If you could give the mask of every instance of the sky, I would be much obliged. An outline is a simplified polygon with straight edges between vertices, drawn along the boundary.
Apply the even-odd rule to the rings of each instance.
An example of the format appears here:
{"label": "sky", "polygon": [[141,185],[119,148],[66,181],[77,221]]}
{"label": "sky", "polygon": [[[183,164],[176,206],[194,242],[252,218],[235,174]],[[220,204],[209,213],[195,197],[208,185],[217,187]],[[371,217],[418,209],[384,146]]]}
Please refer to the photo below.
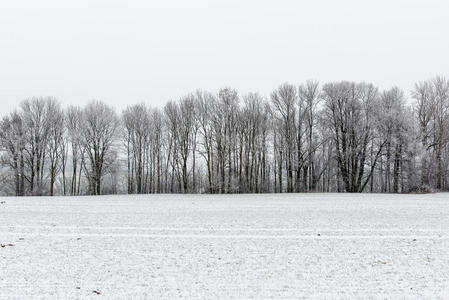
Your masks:
{"label": "sky", "polygon": [[444,0],[384,0],[372,1],[352,0],[278,1],[232,0],[147,1],[133,0],[39,0],[0,0],[0,114],[9,113],[24,99],[34,96],[54,96],[65,105],[83,105],[92,99],[102,100],[120,110],[131,104],[144,102],[152,106],[162,107],[168,100],[174,100],[199,88],[215,92],[226,85],[238,89],[239,93],[258,92],[266,96],[279,85],[285,82],[299,84],[309,79],[318,80],[322,83],[343,80],[371,82],[383,90],[397,85],[408,94],[415,82],[428,79],[438,75],[449,76],[449,2]]}

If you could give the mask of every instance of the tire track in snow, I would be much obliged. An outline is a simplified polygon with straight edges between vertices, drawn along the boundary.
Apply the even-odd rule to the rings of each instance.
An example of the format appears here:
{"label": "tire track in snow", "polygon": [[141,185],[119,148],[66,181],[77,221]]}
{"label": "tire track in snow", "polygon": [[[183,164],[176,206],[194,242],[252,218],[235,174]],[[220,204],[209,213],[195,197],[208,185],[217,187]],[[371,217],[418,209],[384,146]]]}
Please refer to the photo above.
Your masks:
{"label": "tire track in snow", "polygon": [[251,232],[260,231],[268,231],[272,232],[281,231],[308,232],[387,232],[430,232],[443,233],[444,229],[439,230],[427,228],[421,229],[414,229],[410,228],[393,230],[391,228],[379,229],[368,229],[370,228],[362,229],[348,229],[316,228],[276,228],[272,227],[268,228],[240,227],[151,227],[129,226],[87,226],[43,225],[37,225],[33,226],[29,225],[0,225],[0,229],[12,229],[16,228],[31,229],[50,229],[54,230],[61,229],[79,229],[102,230],[131,230],[154,231],[247,231]]}
{"label": "tire track in snow", "polygon": [[234,235],[194,234],[149,234],[127,233],[45,233],[37,233],[15,232],[8,232],[0,234],[2,235],[27,237],[31,236],[48,237],[102,237],[104,238],[113,237],[136,238],[134,237],[151,238],[190,239],[311,239],[315,240],[334,239],[348,240],[349,239],[372,239],[370,240],[379,239],[379,240],[386,239],[399,239],[397,240],[405,239],[448,240],[449,236],[435,235],[318,235],[250,235],[244,234]]}
{"label": "tire track in snow", "polygon": [[[203,239],[284,239],[393,239],[449,239],[449,235],[444,235],[443,232],[433,229],[422,229],[416,230],[410,229],[402,230],[380,229],[375,230],[369,229],[357,229],[353,230],[343,229],[308,229],[304,228],[300,229],[288,228],[254,228],[232,227],[221,227],[217,228],[209,227],[152,227],[88,226],[34,226],[19,225],[15,226],[0,226],[0,235],[17,236],[36,236],[59,237],[123,237],[162,238]],[[128,231],[139,231],[137,232],[126,232]]]}

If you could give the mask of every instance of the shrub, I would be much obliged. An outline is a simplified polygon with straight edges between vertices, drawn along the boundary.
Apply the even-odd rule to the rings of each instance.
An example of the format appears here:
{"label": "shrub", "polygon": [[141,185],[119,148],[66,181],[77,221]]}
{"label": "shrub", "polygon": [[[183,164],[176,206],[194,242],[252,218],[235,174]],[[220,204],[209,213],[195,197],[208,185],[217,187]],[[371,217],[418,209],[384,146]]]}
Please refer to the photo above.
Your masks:
{"label": "shrub", "polygon": [[408,189],[407,193],[418,194],[422,194],[435,193],[435,190],[431,187],[427,185],[415,185],[417,186],[412,186]]}

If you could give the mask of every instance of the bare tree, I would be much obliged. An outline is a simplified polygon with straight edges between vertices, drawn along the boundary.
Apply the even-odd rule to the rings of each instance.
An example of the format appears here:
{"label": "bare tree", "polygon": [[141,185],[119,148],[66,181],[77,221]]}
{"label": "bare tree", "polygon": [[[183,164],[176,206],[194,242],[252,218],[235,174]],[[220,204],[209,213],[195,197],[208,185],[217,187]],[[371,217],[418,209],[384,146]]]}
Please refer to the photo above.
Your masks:
{"label": "bare tree", "polygon": [[47,102],[47,117],[49,125],[48,142],[46,143],[49,161],[50,189],[50,196],[54,196],[54,186],[58,172],[61,168],[61,165],[64,154],[65,149],[63,148],[65,128],[64,123],[64,113],[57,101],[53,99]]}
{"label": "bare tree", "polygon": [[81,126],[81,142],[87,154],[88,159],[90,163],[90,170],[86,166],[86,171],[89,181],[91,194],[97,195],[101,195],[101,184],[104,173],[110,161],[108,161],[108,155],[112,154],[112,147],[113,147],[119,125],[119,119],[113,109],[102,102],[94,100],[90,102],[83,110]]}
{"label": "bare tree", "polygon": [[82,110],[78,107],[72,106],[67,109],[66,116],[66,124],[68,139],[70,143],[71,153],[72,157],[72,171],[70,189],[70,194],[75,195],[79,194],[79,190],[80,182],[77,181],[78,169],[79,167],[79,172],[81,172],[81,166],[84,161],[83,153],[84,149],[81,144],[82,132],[81,133],[82,119]]}
{"label": "bare tree", "polygon": [[437,133],[436,140],[437,147],[436,148],[437,172],[437,179],[436,188],[440,190],[445,187],[446,175],[446,167],[443,162],[443,156],[444,148],[447,142],[446,132],[445,127],[447,126],[447,122],[449,109],[449,80],[447,80],[443,77],[435,77],[432,81],[434,91],[435,107],[435,114],[434,112],[435,124]]}
{"label": "bare tree", "polygon": [[418,82],[415,86],[412,96],[416,100],[415,111],[416,117],[420,128],[419,134],[424,152],[421,155],[422,164],[421,169],[421,185],[430,185],[430,180],[429,175],[430,153],[432,133],[432,121],[435,110],[435,101],[432,86],[429,82]]}
{"label": "bare tree", "polygon": [[[189,173],[190,160],[194,161],[194,157],[195,153],[192,152],[192,148],[195,143],[193,142],[195,127],[196,120],[194,115],[195,111],[195,96],[192,94],[182,98],[177,102],[172,101],[167,104],[164,109],[165,113],[168,130],[168,134],[170,147],[169,146],[170,153],[167,155],[171,158],[172,172],[172,182],[176,178],[178,185],[177,191],[186,193],[190,191],[189,186],[190,186]],[[192,167],[193,174],[194,172],[194,167]],[[173,190],[174,186],[172,185],[171,189]]]}
{"label": "bare tree", "polygon": [[206,163],[208,190],[211,194],[215,192],[214,178],[213,167],[214,163],[213,144],[213,133],[212,116],[214,111],[214,107],[216,104],[216,100],[212,94],[205,92],[201,91],[197,91],[195,101],[195,113],[200,134],[201,139],[199,143],[202,147],[199,151],[200,155],[205,159]]}
{"label": "bare tree", "polygon": [[45,189],[43,185],[44,183],[44,173],[47,154],[47,143],[51,124],[48,110],[50,106],[49,103],[57,101],[52,97],[29,98],[21,103],[22,116],[24,123],[28,142],[25,151],[26,163],[29,173],[26,178],[30,185],[30,193],[33,194],[38,195],[42,194]]}
{"label": "bare tree", "polygon": [[14,112],[9,116],[4,117],[0,122],[0,150],[3,154],[1,157],[1,164],[8,167],[13,171],[14,185],[15,196],[23,196],[25,193],[25,189],[24,158],[23,153],[25,145],[25,137],[23,123],[21,117],[17,112]]}
{"label": "bare tree", "polygon": [[128,177],[128,193],[132,193],[134,190],[134,177],[135,179],[135,188],[137,193],[140,194],[144,192],[145,170],[145,165],[148,158],[146,152],[149,146],[149,137],[151,128],[150,125],[150,116],[148,108],[143,103],[138,105],[130,106],[122,113],[122,120],[124,127],[124,136],[126,145],[127,153]]}
{"label": "bare tree", "polygon": [[368,171],[368,175],[364,177],[367,158],[368,143],[373,132],[372,121],[374,113],[374,109],[378,95],[377,89],[371,85],[362,83],[358,84],[350,82],[328,83],[323,88],[325,104],[330,127],[332,130],[335,143],[336,157],[346,192],[362,192],[372,175],[378,158],[385,143],[383,141],[376,152],[375,157]]}
{"label": "bare tree", "polygon": [[[300,85],[298,89],[299,109],[300,114],[298,118],[298,137],[297,141],[298,145],[298,157],[299,171],[302,164],[303,171],[303,185],[305,190],[314,190],[318,180],[319,180],[315,163],[314,162],[314,158],[316,150],[320,143],[315,141],[314,130],[317,121],[316,119],[317,107],[320,101],[320,94],[319,83],[316,81],[307,81],[305,85]],[[306,128],[304,130],[306,137],[306,143],[302,141],[303,134],[302,133],[302,126],[303,120]],[[307,144],[306,145],[307,149],[302,150],[302,144]],[[297,177],[299,180],[299,172]]]}
{"label": "bare tree", "polygon": [[[281,149],[279,153],[280,159],[279,172],[281,175],[282,169],[282,155],[285,155],[285,159],[287,174],[287,192],[293,192],[293,158],[295,150],[294,145],[296,130],[296,116],[297,110],[296,106],[297,100],[297,90],[292,84],[283,84],[271,94],[271,100],[272,100],[274,116],[279,120],[279,136],[284,143],[279,143],[280,145],[285,143],[285,149]],[[282,188],[282,177],[279,177],[279,183]],[[281,187],[280,191],[282,191]]]}

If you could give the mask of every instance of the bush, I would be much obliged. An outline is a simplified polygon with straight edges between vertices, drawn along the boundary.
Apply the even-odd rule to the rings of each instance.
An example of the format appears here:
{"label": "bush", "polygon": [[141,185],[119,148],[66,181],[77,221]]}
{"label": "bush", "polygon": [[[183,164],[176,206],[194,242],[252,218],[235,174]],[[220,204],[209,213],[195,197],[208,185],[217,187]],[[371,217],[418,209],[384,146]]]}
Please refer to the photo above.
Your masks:
{"label": "bush", "polygon": [[408,191],[406,192],[409,193],[418,194],[422,194],[435,193],[435,190],[431,187],[427,185],[416,185],[418,186],[414,186],[410,187]]}

